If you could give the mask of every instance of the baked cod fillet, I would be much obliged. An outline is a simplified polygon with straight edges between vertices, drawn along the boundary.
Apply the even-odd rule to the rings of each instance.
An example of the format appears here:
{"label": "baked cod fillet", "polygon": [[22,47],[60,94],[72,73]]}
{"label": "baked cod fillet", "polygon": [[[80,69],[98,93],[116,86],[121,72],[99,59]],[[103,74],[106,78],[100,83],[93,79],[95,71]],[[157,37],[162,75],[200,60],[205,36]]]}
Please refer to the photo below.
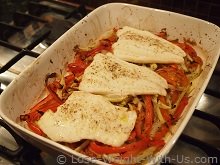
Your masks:
{"label": "baked cod fillet", "polygon": [[117,31],[117,35],[119,38],[117,42],[113,44],[113,54],[119,58],[129,62],[138,63],[164,63],[162,64],[171,63],[183,63],[184,61],[183,57],[186,56],[185,52],[179,47],[164,39],[155,35],[152,32],[140,30],[126,26]]}
{"label": "baked cod fillet", "polygon": [[168,86],[166,80],[159,75],[155,72],[146,67],[133,64],[127,62],[120,59],[109,53],[105,55],[100,53],[95,56],[93,61],[85,70],[83,75],[82,80],[79,85],[79,90],[88,92],[96,94],[107,95],[120,95],[118,96],[130,95],[153,94],[166,95],[166,90],[165,90]]}
{"label": "baked cod fillet", "polygon": [[69,97],[64,104],[58,107],[57,111],[55,113],[50,110],[44,113],[44,114],[37,123],[40,128],[48,137],[54,141],[64,142],[68,142],[70,143],[79,141],[85,139],[95,140],[99,142],[113,146],[121,146],[128,138],[130,134],[134,127],[137,116],[136,111],[127,111],[127,108],[123,107],[115,106],[102,96],[91,94],[86,92],[78,91],[74,91]]}

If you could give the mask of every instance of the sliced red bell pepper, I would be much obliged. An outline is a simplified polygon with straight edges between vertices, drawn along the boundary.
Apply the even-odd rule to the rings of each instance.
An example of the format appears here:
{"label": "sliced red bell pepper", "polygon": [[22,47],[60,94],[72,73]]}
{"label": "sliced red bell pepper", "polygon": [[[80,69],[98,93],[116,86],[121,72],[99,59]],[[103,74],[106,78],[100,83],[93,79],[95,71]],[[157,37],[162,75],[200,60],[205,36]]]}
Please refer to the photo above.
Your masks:
{"label": "sliced red bell pepper", "polygon": [[27,122],[28,126],[31,130],[37,134],[42,136],[43,135],[44,135],[43,131],[37,126],[38,125],[33,122]]}
{"label": "sliced red bell pepper", "polygon": [[158,132],[156,132],[153,138],[153,140],[161,140],[163,137],[164,139],[164,137],[169,130],[166,124],[163,124]]}
{"label": "sliced red bell pepper", "polygon": [[169,114],[166,109],[162,109],[162,107],[160,110],[162,115],[166,122],[169,127],[173,124],[172,123],[171,116]]}
{"label": "sliced red bell pepper", "polygon": [[73,74],[71,74],[69,75],[64,78],[65,80],[66,87],[68,87],[72,85],[74,78],[75,80],[75,75]]}
{"label": "sliced red bell pepper", "polygon": [[98,53],[99,53],[106,48],[102,45],[99,45],[99,46],[89,51],[87,56],[94,56]]}
{"label": "sliced red bell pepper", "polygon": [[41,106],[48,102],[52,100],[52,98],[53,98],[51,94],[49,94],[49,95],[36,104],[35,106],[30,109],[30,112],[33,112],[40,109]]}
{"label": "sliced red bell pepper", "polygon": [[49,92],[55,101],[56,101],[60,106],[63,102],[51,88],[50,85],[47,85],[47,88]]}
{"label": "sliced red bell pepper", "polygon": [[176,42],[174,43],[185,51],[185,53],[186,53],[197,63],[202,66],[203,65],[203,61],[202,60],[197,54],[194,48],[190,45],[186,43],[180,43]]}
{"label": "sliced red bell pepper", "polygon": [[130,135],[127,141],[132,141],[136,139],[136,132],[134,131],[133,130],[130,134]]}
{"label": "sliced red bell pepper", "polygon": [[145,117],[145,133],[148,137],[150,133],[152,128],[153,122],[153,112],[152,97],[150,95],[146,95],[148,96],[145,96],[145,100],[144,100],[146,108],[145,111],[146,111],[145,114],[146,112]]}
{"label": "sliced red bell pepper", "polygon": [[150,145],[153,146],[157,147],[165,145],[165,141],[162,139],[158,140],[154,140],[150,142]]}
{"label": "sliced red bell pepper", "polygon": [[48,104],[46,104],[40,108],[40,111],[45,112],[49,109],[53,111],[54,112],[55,112],[57,108],[60,104],[54,101]]}
{"label": "sliced red bell pepper", "polygon": [[166,100],[165,96],[163,96],[159,95],[158,98],[160,101],[162,103],[166,105]]}
{"label": "sliced red bell pepper", "polygon": [[126,144],[120,147],[113,147],[104,145],[100,145],[98,144],[94,141],[90,143],[89,148],[93,151],[98,154],[106,154],[117,153],[121,153],[137,149],[143,149],[147,148],[147,145],[148,147],[150,141],[149,138],[144,138],[140,140],[129,144]]}
{"label": "sliced red bell pepper", "polygon": [[50,109],[51,110],[54,112],[56,111],[58,106],[59,106],[59,104],[53,100],[51,101],[46,103],[40,106],[39,109],[38,109],[35,111],[33,111],[25,115],[28,115],[27,121],[35,122],[35,121],[39,120],[43,113]]}
{"label": "sliced red bell pepper", "polygon": [[137,137],[141,138],[142,136],[142,128],[143,124],[142,120],[138,119],[137,120],[135,124],[135,132],[137,136]]}
{"label": "sliced red bell pepper", "polygon": [[75,63],[70,63],[72,64],[68,64],[68,70],[66,71],[69,71],[73,73],[74,75],[78,77],[77,75],[83,72],[84,72],[84,71],[87,66],[83,64],[83,65]]}
{"label": "sliced red bell pepper", "polygon": [[54,87],[54,91],[58,89],[62,89],[62,84],[61,86],[60,82],[56,81],[54,81],[51,83]]}
{"label": "sliced red bell pepper", "polygon": [[188,103],[189,98],[186,96],[184,96],[180,102],[175,112],[174,113],[173,117],[176,122],[180,117],[184,109]]}
{"label": "sliced red bell pepper", "polygon": [[[122,156],[119,157],[124,158],[129,158],[133,157],[137,155],[142,151],[148,148],[137,148],[135,149],[134,149],[130,151],[128,151],[120,155]],[[149,142],[149,146],[153,146],[156,147],[157,150],[161,149],[165,144],[165,141],[163,140],[152,140]]]}
{"label": "sliced red bell pepper", "polygon": [[169,93],[171,100],[171,104],[175,104],[177,101],[180,95],[180,91],[174,90],[170,90]]}
{"label": "sliced red bell pepper", "polygon": [[[74,61],[73,63],[69,63],[67,66],[67,71],[69,71],[73,73],[77,78],[79,73],[80,74],[83,73],[85,69],[88,65],[84,60],[86,59],[82,59],[80,52],[76,54],[75,57]],[[85,53],[86,54],[84,51],[83,53],[83,57]]]}
{"label": "sliced red bell pepper", "polygon": [[165,145],[165,141],[163,140],[155,140],[157,141],[152,141],[151,145],[156,147],[156,148],[155,152],[159,151],[161,149],[163,149],[161,148]]}

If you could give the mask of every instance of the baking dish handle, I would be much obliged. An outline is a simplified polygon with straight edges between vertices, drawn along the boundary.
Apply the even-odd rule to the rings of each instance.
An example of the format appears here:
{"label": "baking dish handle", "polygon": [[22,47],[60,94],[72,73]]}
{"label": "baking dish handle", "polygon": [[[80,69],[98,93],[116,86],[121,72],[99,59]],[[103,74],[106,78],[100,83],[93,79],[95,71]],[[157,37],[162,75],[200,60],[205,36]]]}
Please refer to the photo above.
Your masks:
{"label": "baking dish handle", "polygon": [[45,163],[40,155],[41,151],[37,148],[28,143],[24,140],[18,135],[14,132],[12,128],[10,128],[1,118],[0,121],[0,126],[4,127],[13,137],[15,140],[18,146],[19,147],[15,150],[12,150],[7,148],[4,146],[0,145],[0,155],[4,156],[7,158],[5,159],[10,159],[11,161],[18,162],[22,165],[31,165],[29,164],[36,165],[44,165]]}
{"label": "baking dish handle", "polygon": [[9,158],[15,157],[15,156],[19,155],[19,154],[23,149],[23,144],[22,146],[23,140],[23,139],[14,132],[1,118],[0,120],[0,125],[6,129],[13,137],[18,145],[18,148],[15,150],[13,150],[9,149],[2,145],[0,145],[0,154],[2,154],[8,157]]}

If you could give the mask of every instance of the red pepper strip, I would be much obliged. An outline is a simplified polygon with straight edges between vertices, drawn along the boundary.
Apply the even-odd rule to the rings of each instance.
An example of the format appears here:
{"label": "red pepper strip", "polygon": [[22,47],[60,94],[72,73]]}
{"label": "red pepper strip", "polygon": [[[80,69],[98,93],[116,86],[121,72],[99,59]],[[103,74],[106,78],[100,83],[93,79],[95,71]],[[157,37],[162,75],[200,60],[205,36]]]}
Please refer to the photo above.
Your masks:
{"label": "red pepper strip", "polygon": [[98,154],[103,154],[120,153],[130,151],[136,149],[144,149],[148,147],[150,141],[149,138],[144,138],[140,140],[129,144],[126,144],[120,147],[114,147],[103,145],[104,146],[100,145],[99,145],[94,141],[90,143],[89,148],[93,151]]}
{"label": "red pepper strip", "polygon": [[166,122],[169,127],[173,124],[172,123],[171,117],[167,111],[166,109],[160,109],[162,115]]}
{"label": "red pepper strip", "polygon": [[175,104],[177,101],[180,95],[180,92],[176,90],[172,90],[172,88],[169,93],[169,94],[171,98],[171,104]]}
{"label": "red pepper strip", "polygon": [[84,71],[86,67],[86,66],[81,65],[76,63],[70,63],[72,64],[68,64],[68,71],[70,71],[74,74],[76,75],[80,73],[84,72]]}
{"label": "red pepper strip", "polygon": [[169,130],[167,126],[165,125],[167,124],[163,124],[158,132],[156,132],[153,139],[156,140],[161,140],[166,134]]}
{"label": "red pepper strip", "polygon": [[47,85],[47,88],[49,92],[52,96],[55,101],[56,101],[60,106],[63,102],[51,88],[50,85]]}
{"label": "red pepper strip", "polygon": [[178,69],[179,68],[177,64],[173,63],[175,64],[170,64],[169,66],[173,68]]}
{"label": "red pepper strip", "polygon": [[[146,148],[141,149],[143,148],[138,148],[130,151],[128,151],[126,152],[121,155],[122,158],[129,158],[133,157],[137,155],[142,151],[146,149]],[[153,146],[157,148],[162,148],[165,144],[164,140],[152,140],[154,141],[150,141],[148,146]]]}
{"label": "red pepper strip", "polygon": [[112,51],[112,47],[113,41],[114,43],[117,39],[117,37],[113,35],[114,36],[112,36],[108,39],[104,40],[100,40],[100,45],[97,47],[89,51],[88,52],[87,56],[95,56],[98,52],[99,54],[102,50],[106,50],[111,52]]}
{"label": "red pepper strip", "polygon": [[180,43],[176,42],[178,43],[174,43],[185,51],[185,53],[186,53],[197,63],[202,66],[203,65],[203,61],[202,60],[197,54],[194,48],[188,44],[184,43]]}
{"label": "red pepper strip", "polygon": [[156,141],[152,141],[152,144],[150,144],[156,147],[155,153],[156,152],[157,152],[161,149],[162,149],[165,144],[165,141],[163,140],[158,140]]}
{"label": "red pepper strip", "polygon": [[144,111],[140,111],[139,113],[138,111],[138,116],[135,124],[135,128],[136,136],[140,138],[142,138],[142,134],[143,136],[142,131],[142,130],[144,126],[144,121],[143,123],[145,116],[145,112]]}
{"label": "red pepper strip", "polygon": [[174,113],[173,117],[176,122],[180,117],[184,109],[188,103],[189,98],[186,96],[184,96],[180,102],[175,112]]}
{"label": "red pepper strip", "polygon": [[98,53],[105,49],[106,47],[102,45],[100,45],[96,48],[95,48],[88,52],[87,56],[94,56]]}
{"label": "red pepper strip", "polygon": [[128,139],[128,141],[132,141],[135,140],[136,136],[136,132],[134,131],[132,131]]}
{"label": "red pepper strip", "polygon": [[50,100],[50,101],[38,107],[38,109],[35,109],[37,110],[31,112],[27,114],[29,117],[29,119],[27,120],[31,121],[35,121],[39,120],[42,115],[37,111],[39,110],[41,112],[45,112],[49,109],[53,110],[51,111],[56,111],[53,109],[56,109],[59,105],[58,103],[53,100]]}
{"label": "red pepper strip", "polygon": [[[168,110],[164,109],[161,108],[160,110],[162,115],[169,127],[172,125],[171,118],[171,117],[167,111]],[[164,96],[160,96],[158,97],[161,102],[166,105],[166,100]]]}
{"label": "red pepper strip", "polygon": [[74,75],[76,75],[80,73],[84,72],[85,68],[89,65],[84,62],[86,61],[83,61],[81,56],[80,54],[76,54],[76,55],[75,59],[73,63],[69,63],[67,69],[67,71],[71,71]]}
{"label": "red pepper strip", "polygon": [[52,103],[49,103],[51,104],[43,106],[42,107],[40,110],[40,111],[45,112],[49,109],[51,109],[54,113],[56,110],[56,109],[60,104],[56,102]]}
{"label": "red pepper strip", "polygon": [[39,120],[42,115],[36,111],[34,112],[32,112],[26,115],[30,116],[29,117],[27,121],[28,122],[34,122],[38,120]]}
{"label": "red pepper strip", "polygon": [[61,86],[60,82],[56,81],[53,81],[53,82],[48,85],[50,85],[52,90],[55,91],[58,89],[62,89],[62,84]]}
{"label": "red pepper strip", "polygon": [[162,103],[166,105],[166,101],[165,96],[163,96],[159,95],[158,98],[160,101]]}
{"label": "red pepper strip", "polygon": [[[40,106],[38,110],[31,112],[27,114],[29,116],[28,121],[32,121],[33,122],[39,120],[42,115],[40,112],[44,113],[45,112],[50,109],[54,112],[58,109],[56,108],[60,105],[58,103],[53,101],[54,102],[48,103],[43,104],[45,105]],[[39,113],[38,111],[39,109]]]}
{"label": "red pepper strip", "polygon": [[68,87],[72,85],[74,78],[75,80],[75,75],[73,74],[71,74],[65,77],[65,81],[66,87]]}
{"label": "red pepper strip", "polygon": [[189,54],[191,57],[196,56],[197,56],[197,54],[195,50],[189,45],[185,43],[183,43],[175,42],[175,44],[185,51],[185,53]]}
{"label": "red pepper strip", "polygon": [[37,134],[42,136],[43,135],[44,135],[43,131],[37,126],[38,125],[33,122],[27,122],[28,126],[31,130]]}
{"label": "red pepper strip", "polygon": [[152,101],[152,99],[150,95],[146,95],[148,96],[145,96],[145,104],[146,108],[145,112],[146,110],[145,114],[146,112],[145,116],[146,114],[145,119],[145,133],[148,137],[150,133],[152,128],[153,122],[153,107],[151,99]]}
{"label": "red pepper strip", "polygon": [[141,138],[142,136],[142,127],[143,123],[142,120],[137,120],[135,126],[135,130],[137,137]]}
{"label": "red pepper strip", "polygon": [[165,145],[165,141],[163,140],[154,140],[150,142],[150,145],[153,146],[157,147]]}
{"label": "red pepper strip", "polygon": [[50,94],[45,98],[43,99],[39,102],[33,107],[30,109],[30,112],[33,112],[40,109],[39,107],[40,107],[46,103],[52,100],[52,98],[53,98],[51,94]]}
{"label": "red pepper strip", "polygon": [[47,108],[52,105],[52,106],[56,104],[57,105],[59,104],[52,98],[53,99],[49,100],[43,104],[39,106],[37,110],[41,110]]}

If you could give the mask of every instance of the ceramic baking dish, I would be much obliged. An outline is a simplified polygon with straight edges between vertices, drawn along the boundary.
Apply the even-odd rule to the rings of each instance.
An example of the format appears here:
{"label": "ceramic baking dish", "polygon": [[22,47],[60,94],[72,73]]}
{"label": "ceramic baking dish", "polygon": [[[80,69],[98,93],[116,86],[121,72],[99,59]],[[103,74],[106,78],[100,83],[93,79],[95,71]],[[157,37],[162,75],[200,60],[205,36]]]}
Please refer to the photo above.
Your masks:
{"label": "ceramic baking dish", "polygon": [[[25,113],[31,106],[37,102],[44,92],[44,87],[45,77],[48,73],[57,72],[64,69],[65,65],[73,59],[74,55],[73,49],[75,45],[80,45],[80,47],[86,47],[98,38],[103,33],[115,27],[130,26],[135,28],[148,30],[152,32],[158,32],[165,27],[170,38],[175,39],[177,38],[181,40],[186,39],[197,43],[197,50],[199,54],[203,59],[204,63],[203,72],[194,84],[194,89],[191,95],[192,96],[186,108],[182,117],[173,129],[174,134],[166,138],[167,143],[160,152],[154,157],[161,158],[167,154],[173,146],[189,120],[200,98],[204,91],[211,76],[220,54],[220,31],[219,27],[211,23],[195,18],[167,11],[120,3],[110,3],[96,9],[80,21],[63,35],[43,53],[10,84],[2,94],[0,100],[0,115],[4,120],[11,127],[22,137],[29,142],[42,149],[58,154],[58,155],[62,153],[78,160],[84,158],[98,164],[107,164],[98,160],[94,160],[75,151],[67,147],[43,137],[39,136],[25,128],[22,124],[19,123],[18,116]],[[160,159],[151,159],[150,163],[155,163]]]}

